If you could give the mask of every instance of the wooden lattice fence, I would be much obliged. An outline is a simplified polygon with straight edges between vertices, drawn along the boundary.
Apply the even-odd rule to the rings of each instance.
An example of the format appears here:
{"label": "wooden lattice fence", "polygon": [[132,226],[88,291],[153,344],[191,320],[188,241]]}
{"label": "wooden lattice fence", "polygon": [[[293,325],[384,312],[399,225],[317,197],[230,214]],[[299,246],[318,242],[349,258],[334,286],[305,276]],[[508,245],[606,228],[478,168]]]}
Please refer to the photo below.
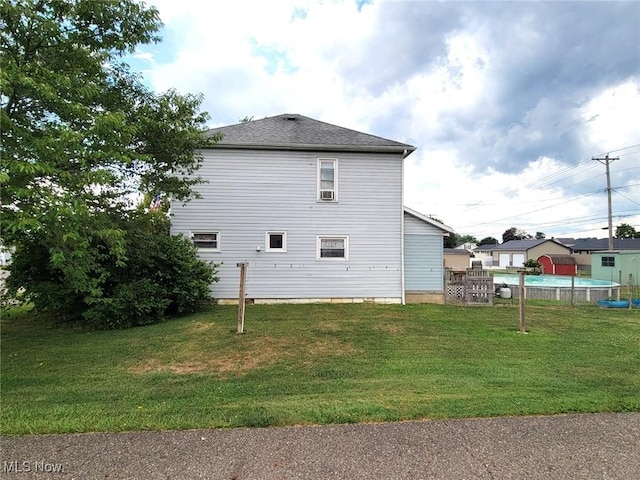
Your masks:
{"label": "wooden lattice fence", "polygon": [[445,282],[446,286],[445,290],[447,303],[463,303],[469,305],[493,305],[494,288],[493,279],[486,270],[471,268],[464,271],[447,271]]}

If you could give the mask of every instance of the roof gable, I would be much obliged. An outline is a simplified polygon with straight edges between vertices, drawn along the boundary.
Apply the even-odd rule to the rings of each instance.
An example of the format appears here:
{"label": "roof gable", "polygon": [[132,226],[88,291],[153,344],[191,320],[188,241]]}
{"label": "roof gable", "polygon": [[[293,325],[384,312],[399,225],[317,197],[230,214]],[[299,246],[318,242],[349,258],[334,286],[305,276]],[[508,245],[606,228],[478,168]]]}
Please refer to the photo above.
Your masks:
{"label": "roof gable", "polygon": [[277,116],[211,129],[206,133],[211,136],[222,135],[221,139],[213,148],[287,149],[300,150],[368,151],[390,152],[401,153],[406,156],[415,150],[413,146],[373,135],[364,133],[323,122],[297,114],[283,114]]}
{"label": "roof gable", "polygon": [[432,218],[422,214],[410,208],[405,206],[404,209],[404,213],[412,216],[431,225],[440,229],[444,232],[448,233],[452,233],[455,231],[450,227],[437,221]]}
{"label": "roof gable", "polygon": [[526,251],[547,242],[551,242],[561,246],[569,250],[568,247],[553,239],[531,239],[527,240],[511,240],[499,245],[496,245],[488,250],[497,251],[501,250],[506,251]]}
{"label": "roof gable", "polygon": [[544,254],[539,258],[545,257],[549,258],[555,265],[576,265],[577,263],[576,259],[572,255],[558,254]]}

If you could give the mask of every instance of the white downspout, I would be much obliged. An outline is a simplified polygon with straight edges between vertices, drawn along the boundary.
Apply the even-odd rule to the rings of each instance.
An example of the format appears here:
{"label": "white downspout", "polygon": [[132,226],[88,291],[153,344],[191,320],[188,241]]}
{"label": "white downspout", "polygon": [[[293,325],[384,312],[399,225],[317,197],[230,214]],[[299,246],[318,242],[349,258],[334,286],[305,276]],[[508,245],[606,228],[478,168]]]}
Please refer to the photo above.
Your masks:
{"label": "white downspout", "polygon": [[401,236],[400,240],[401,252],[401,304],[406,306],[405,289],[405,262],[404,239],[404,160],[408,154],[407,150],[405,150],[402,157],[401,166],[401,213]]}

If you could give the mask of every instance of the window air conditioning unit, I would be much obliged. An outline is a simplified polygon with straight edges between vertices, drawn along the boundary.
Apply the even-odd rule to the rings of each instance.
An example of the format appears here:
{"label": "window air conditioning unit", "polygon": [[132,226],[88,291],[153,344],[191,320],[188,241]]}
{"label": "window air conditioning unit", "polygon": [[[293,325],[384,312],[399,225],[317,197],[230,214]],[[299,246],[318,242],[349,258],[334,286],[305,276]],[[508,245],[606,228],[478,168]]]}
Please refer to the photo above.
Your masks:
{"label": "window air conditioning unit", "polygon": [[333,200],[334,198],[334,191],[332,190],[322,190],[321,193],[321,200]]}

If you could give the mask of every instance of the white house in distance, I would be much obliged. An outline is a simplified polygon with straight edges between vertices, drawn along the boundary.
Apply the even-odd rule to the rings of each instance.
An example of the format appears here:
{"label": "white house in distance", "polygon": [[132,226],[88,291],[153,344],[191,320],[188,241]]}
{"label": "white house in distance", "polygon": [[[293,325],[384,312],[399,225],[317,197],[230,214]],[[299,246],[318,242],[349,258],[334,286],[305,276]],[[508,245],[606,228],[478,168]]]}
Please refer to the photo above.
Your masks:
{"label": "white house in distance", "polygon": [[237,303],[239,295],[239,262],[247,262],[246,298],[256,303],[359,302],[401,303],[416,301],[443,302],[443,237],[450,228],[403,206],[403,160],[415,150],[413,146],[325,123],[297,114],[285,114],[214,129],[209,133],[222,135],[222,141],[201,151],[203,162],[199,173],[208,182],[197,187],[202,197],[185,204],[175,202],[171,208],[171,234],[183,234],[193,239],[201,258],[218,263],[219,282],[211,286],[212,295],[221,303]]}

